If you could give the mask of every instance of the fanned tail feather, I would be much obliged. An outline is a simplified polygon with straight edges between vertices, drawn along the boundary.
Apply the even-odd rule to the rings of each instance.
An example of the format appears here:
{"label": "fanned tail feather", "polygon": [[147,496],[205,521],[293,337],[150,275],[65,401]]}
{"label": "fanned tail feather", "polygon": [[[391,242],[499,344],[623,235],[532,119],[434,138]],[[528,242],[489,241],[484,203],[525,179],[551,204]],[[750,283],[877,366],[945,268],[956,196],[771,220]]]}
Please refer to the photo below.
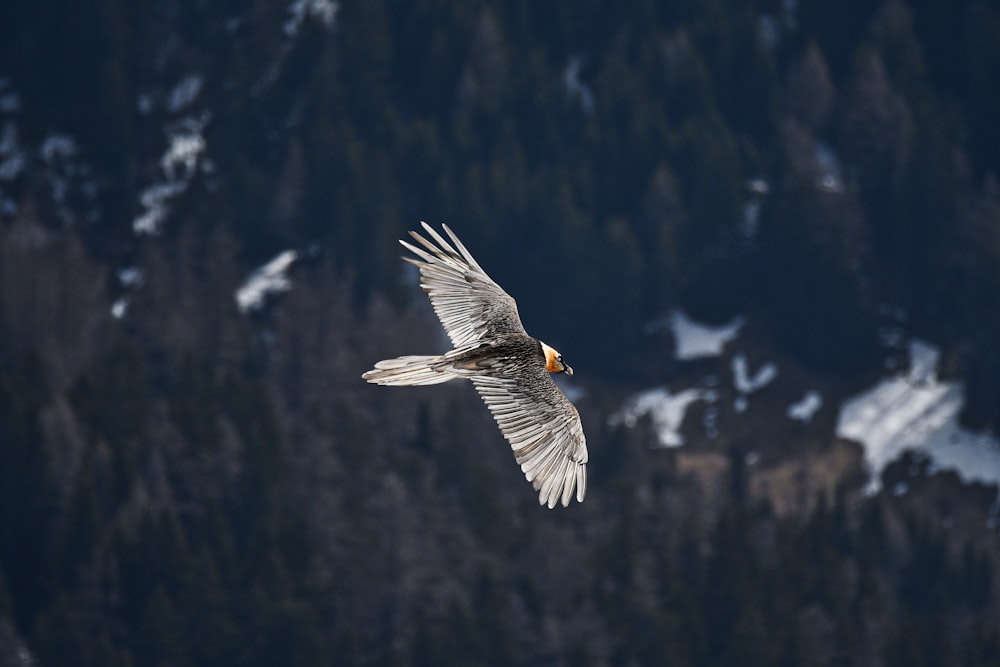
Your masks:
{"label": "fanned tail feather", "polygon": [[452,372],[448,364],[442,363],[442,358],[438,356],[430,356],[410,355],[377,362],[374,369],[363,374],[362,378],[369,382],[381,385],[394,386],[432,385],[443,383],[454,379],[459,376]]}

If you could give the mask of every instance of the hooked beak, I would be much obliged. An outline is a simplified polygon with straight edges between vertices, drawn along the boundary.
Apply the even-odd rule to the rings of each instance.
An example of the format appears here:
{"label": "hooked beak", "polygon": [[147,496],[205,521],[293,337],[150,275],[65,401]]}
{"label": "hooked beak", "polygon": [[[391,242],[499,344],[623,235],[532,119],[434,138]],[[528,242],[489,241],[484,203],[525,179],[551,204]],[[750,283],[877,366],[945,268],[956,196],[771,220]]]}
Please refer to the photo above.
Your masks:
{"label": "hooked beak", "polygon": [[568,375],[571,376],[573,375],[573,370],[569,365],[565,364],[563,364],[563,372]]}

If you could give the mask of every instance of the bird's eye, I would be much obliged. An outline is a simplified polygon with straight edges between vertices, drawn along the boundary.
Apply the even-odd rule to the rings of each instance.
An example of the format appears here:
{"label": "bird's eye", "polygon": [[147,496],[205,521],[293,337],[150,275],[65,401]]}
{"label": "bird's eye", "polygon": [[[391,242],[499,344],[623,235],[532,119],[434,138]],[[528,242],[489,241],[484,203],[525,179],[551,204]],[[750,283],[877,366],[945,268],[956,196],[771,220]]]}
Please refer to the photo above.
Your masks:
{"label": "bird's eye", "polygon": [[557,358],[558,362],[561,364],[563,363],[563,359],[562,355],[559,355]]}

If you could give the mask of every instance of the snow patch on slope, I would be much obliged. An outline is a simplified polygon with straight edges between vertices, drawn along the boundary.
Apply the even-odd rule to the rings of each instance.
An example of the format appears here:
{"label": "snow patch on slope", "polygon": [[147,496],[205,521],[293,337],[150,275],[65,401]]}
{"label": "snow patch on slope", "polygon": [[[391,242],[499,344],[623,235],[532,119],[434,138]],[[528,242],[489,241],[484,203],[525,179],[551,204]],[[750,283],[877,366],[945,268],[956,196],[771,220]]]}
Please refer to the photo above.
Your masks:
{"label": "snow patch on slope", "polygon": [[[712,374],[704,378],[704,387],[684,389],[674,394],[662,386],[636,394],[626,400],[621,409],[609,418],[609,425],[633,428],[641,417],[649,415],[657,433],[658,444],[667,448],[684,445],[684,439],[679,431],[688,407],[697,400],[708,403],[701,423],[706,436],[713,439],[718,436],[717,378]],[[723,326],[715,327],[698,323],[679,311],[673,311],[665,317],[647,325],[644,330],[649,333],[665,328],[671,328],[675,342],[675,357],[679,362],[720,356],[728,343],[737,337],[744,324],[744,319],[740,317]],[[734,381],[738,384],[743,382],[748,393],[770,382],[777,371],[770,364],[761,369],[750,379],[743,358],[742,373],[734,365]]]}
{"label": "snow patch on slope", "polygon": [[626,401],[621,410],[611,416],[608,423],[613,427],[622,426],[633,428],[641,417],[649,416],[656,431],[659,444],[665,447],[676,447],[684,444],[683,437],[679,431],[689,405],[694,402],[706,398],[705,392],[697,389],[687,389],[672,395],[664,386],[639,393]]}
{"label": "snow patch on slope", "polygon": [[787,416],[791,419],[807,423],[811,422],[814,415],[822,408],[823,402],[820,393],[814,390],[810,390],[798,401],[790,405],[787,410]]}
{"label": "snow patch on slope", "polygon": [[570,59],[564,71],[563,76],[564,84],[567,94],[570,98],[579,100],[580,105],[583,112],[588,115],[593,113],[595,106],[595,101],[593,93],[590,87],[582,81],[580,74],[583,63],[583,57],[580,55],[574,55]]}
{"label": "snow patch on slope", "polygon": [[197,97],[202,88],[204,80],[202,75],[198,74],[192,74],[185,77],[179,82],[175,86],[171,91],[168,98],[167,104],[168,112],[175,113],[191,105]]}
{"label": "snow patch on slope", "polygon": [[299,256],[298,252],[293,250],[286,250],[264,265],[253,271],[241,287],[237,289],[234,296],[239,310],[244,314],[258,310],[263,306],[265,298],[269,295],[286,291],[292,287],[286,272]]}
{"label": "snow patch on slope", "polygon": [[868,489],[870,493],[879,492],[881,485],[880,474],[888,464],[895,460],[906,450],[913,450],[927,455],[932,461],[931,470],[952,470],[964,481],[1000,485],[1000,442],[990,434],[970,432],[959,425],[958,416],[964,401],[963,387],[958,383],[940,381],[937,377],[939,350],[921,340],[910,343],[910,372],[886,379],[871,389],[845,402],[838,419],[837,436],[862,443],[865,451],[865,462],[871,476]]}
{"label": "snow patch on slope", "polygon": [[752,376],[749,371],[749,364],[744,354],[738,354],[733,359],[731,364],[734,377],[734,387],[742,394],[748,394],[756,392],[774,381],[778,373],[776,365],[770,362],[762,365]]}
{"label": "snow patch on slope", "polygon": [[168,131],[169,139],[168,147],[160,159],[160,167],[165,179],[146,188],[138,195],[144,211],[133,220],[133,231],[137,234],[156,235],[160,233],[163,222],[169,212],[169,202],[185,191],[197,170],[200,160],[206,149],[206,143],[202,133],[209,120],[208,113],[197,117],[183,118],[172,130]]}
{"label": "snow patch on slope", "polygon": [[674,311],[662,319],[652,322],[645,327],[645,333],[651,333],[667,326],[671,329],[676,343],[675,358],[680,361],[719,356],[726,344],[737,337],[744,324],[744,318],[737,318],[725,325],[714,327],[695,322],[680,311]]}
{"label": "snow patch on slope", "polygon": [[751,376],[749,369],[749,365],[745,355],[739,354],[733,357],[731,364],[734,386],[738,394],[733,407],[740,413],[745,412],[749,405],[748,396],[773,382],[777,375],[777,366],[771,362],[763,365]]}
{"label": "snow patch on slope", "polygon": [[25,167],[26,159],[20,144],[17,126],[12,122],[7,122],[0,133],[0,181],[10,182],[16,180]]}
{"label": "snow patch on slope", "polygon": [[298,34],[305,19],[311,16],[321,21],[325,27],[330,28],[334,24],[339,8],[339,3],[332,0],[294,0],[288,9],[290,16],[285,22],[283,27],[286,37],[295,38]]}

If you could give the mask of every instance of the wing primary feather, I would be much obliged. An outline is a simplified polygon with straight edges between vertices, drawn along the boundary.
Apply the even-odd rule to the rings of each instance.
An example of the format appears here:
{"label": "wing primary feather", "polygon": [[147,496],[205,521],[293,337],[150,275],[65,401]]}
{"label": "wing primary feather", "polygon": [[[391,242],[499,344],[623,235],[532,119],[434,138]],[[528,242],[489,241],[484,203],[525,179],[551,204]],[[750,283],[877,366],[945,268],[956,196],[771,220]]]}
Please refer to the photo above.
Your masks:
{"label": "wing primary feather", "polygon": [[553,446],[553,451],[551,456],[549,456],[547,461],[538,472],[538,476],[545,480],[545,479],[550,480],[555,476],[561,464],[565,461],[565,457],[560,455],[561,453]]}
{"label": "wing primary feather", "polygon": [[541,483],[537,490],[539,495],[539,501],[541,505],[548,505],[550,509],[552,508],[550,501],[550,486],[551,479],[543,478],[539,477],[538,479]]}
{"label": "wing primary feather", "polygon": [[486,273],[474,258],[457,236],[445,223],[441,225],[465,259],[471,266],[484,275],[488,275]]}
{"label": "wing primary feather", "polygon": [[422,268],[426,267],[441,270],[444,266],[459,272],[464,272],[464,268],[461,263],[449,256],[444,254],[432,244],[415,232],[411,232],[414,238],[421,242],[428,249],[425,250],[411,244],[404,240],[400,240],[400,244],[426,261],[426,265],[418,265]]}
{"label": "wing primary feather", "polygon": [[422,222],[422,225],[425,230],[438,244],[446,253],[460,259],[459,253],[436,231],[436,230],[425,222]]}
{"label": "wing primary feather", "polygon": [[426,227],[430,234],[439,245],[435,245],[416,232],[410,232],[410,235],[419,242],[433,254],[437,260],[449,266],[463,270],[463,271],[470,267],[469,263],[436,232],[432,228]]}
{"label": "wing primary feather", "polygon": [[548,473],[543,484],[543,492],[549,497],[549,507],[552,508],[561,494],[563,483],[563,479],[568,459],[563,457],[554,462],[553,466]]}
{"label": "wing primary feather", "polygon": [[522,469],[526,474],[530,473],[534,477],[541,477],[548,468],[554,458],[560,454],[557,447],[546,447],[530,461],[522,465]]}
{"label": "wing primary feather", "polygon": [[577,474],[577,470],[580,466],[574,462],[567,461],[567,469],[564,473],[562,494],[561,499],[561,504],[567,508],[572,497],[574,488],[576,484]]}
{"label": "wing primary feather", "polygon": [[521,462],[521,470],[527,474],[536,470],[545,459],[552,454],[552,449],[549,448],[549,439],[545,437],[545,433],[541,433],[528,444],[517,451],[518,460]]}

